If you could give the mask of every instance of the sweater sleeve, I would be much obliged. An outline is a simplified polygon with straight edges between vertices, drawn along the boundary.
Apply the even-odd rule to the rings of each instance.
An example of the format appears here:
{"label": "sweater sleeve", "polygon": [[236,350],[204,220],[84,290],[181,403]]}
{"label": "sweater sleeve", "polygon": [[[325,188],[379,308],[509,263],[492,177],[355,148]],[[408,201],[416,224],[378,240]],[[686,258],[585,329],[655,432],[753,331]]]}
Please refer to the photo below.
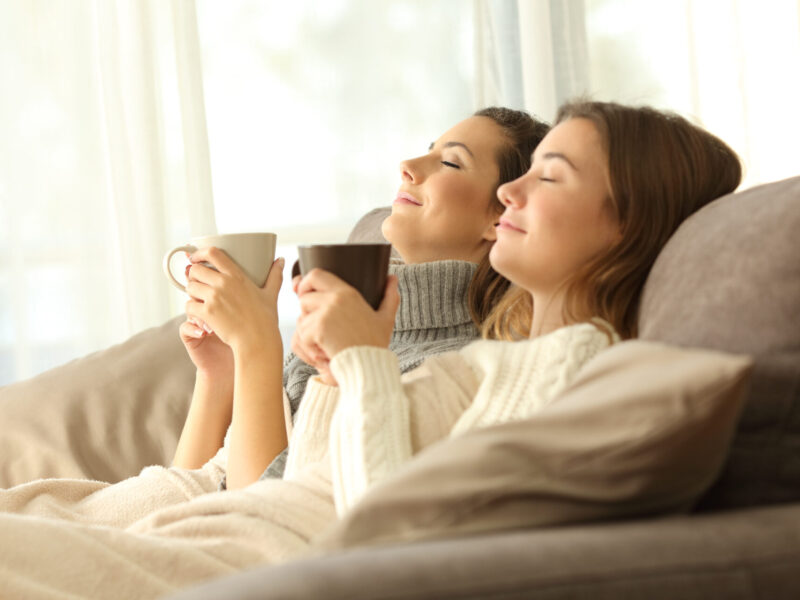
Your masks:
{"label": "sweater sleeve", "polygon": [[478,384],[475,374],[459,353],[448,353],[429,358],[423,365],[401,377],[395,355],[389,350],[364,346],[349,348],[337,354],[331,362],[330,367],[339,384],[340,393],[338,405],[332,422],[329,442],[334,498],[337,511],[341,516],[375,483],[390,475],[422,448],[446,437],[457,420],[470,404]]}
{"label": "sweater sleeve", "polygon": [[307,465],[324,459],[328,453],[329,436],[331,421],[337,405],[339,396],[339,388],[326,385],[314,377],[308,381],[300,407],[298,411],[289,444],[290,452],[288,453],[284,478],[291,478]]}

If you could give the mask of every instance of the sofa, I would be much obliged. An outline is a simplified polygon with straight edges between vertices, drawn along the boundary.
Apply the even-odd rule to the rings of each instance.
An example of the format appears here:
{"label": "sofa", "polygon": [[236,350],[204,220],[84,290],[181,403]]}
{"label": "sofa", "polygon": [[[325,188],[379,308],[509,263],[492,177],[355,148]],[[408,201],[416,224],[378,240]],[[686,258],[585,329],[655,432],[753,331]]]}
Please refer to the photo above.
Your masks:
{"label": "sofa", "polygon": [[[179,592],[174,600],[282,598],[540,598],[545,599],[800,598],[800,362],[800,192],[800,176],[721,197],[688,219],[670,239],[652,269],[642,294],[638,339],[622,347],[612,368],[638,372],[609,391],[601,364],[581,380],[582,411],[598,396],[623,397],[633,415],[637,405],[664,405],[661,389],[671,387],[669,402],[677,419],[670,430],[648,423],[659,444],[640,443],[617,461],[626,468],[594,480],[591,470],[564,471],[564,454],[573,451],[562,428],[570,426],[569,402],[531,429],[492,429],[467,440],[446,440],[412,460],[409,469],[365,501],[306,556],[281,565],[257,568]],[[144,465],[169,463],[191,395],[192,368],[177,338],[178,317],[114,347],[77,360],[29,380],[0,388],[0,410],[5,426],[0,433],[0,488],[38,477],[86,477],[115,481],[134,474]],[[520,485],[500,488],[464,512],[465,503],[494,481],[482,469],[497,453],[503,455],[508,469],[540,468]],[[596,428],[614,434],[615,416],[601,413],[595,400],[591,417],[574,428],[588,439]],[[350,242],[375,240],[385,208],[367,214],[352,232]],[[507,441],[531,434],[536,455]],[[439,502],[436,521],[425,504]],[[582,486],[580,497],[564,483]],[[715,368],[714,382],[700,382]],[[593,497],[589,502],[584,489],[591,484]],[[617,430],[631,431],[629,422]]]}

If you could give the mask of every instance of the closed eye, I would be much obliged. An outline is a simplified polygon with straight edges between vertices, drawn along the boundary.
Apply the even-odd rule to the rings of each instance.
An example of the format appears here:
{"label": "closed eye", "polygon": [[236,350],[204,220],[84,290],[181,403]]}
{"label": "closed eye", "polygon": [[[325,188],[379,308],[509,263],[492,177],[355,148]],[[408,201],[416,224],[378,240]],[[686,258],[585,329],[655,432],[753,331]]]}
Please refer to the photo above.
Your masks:
{"label": "closed eye", "polygon": [[462,168],[458,165],[454,163],[447,161],[441,161],[441,164],[455,169],[459,169]]}
{"label": "closed eye", "polygon": [[553,179],[542,177],[539,178],[540,181],[549,182],[555,182],[555,180]]}

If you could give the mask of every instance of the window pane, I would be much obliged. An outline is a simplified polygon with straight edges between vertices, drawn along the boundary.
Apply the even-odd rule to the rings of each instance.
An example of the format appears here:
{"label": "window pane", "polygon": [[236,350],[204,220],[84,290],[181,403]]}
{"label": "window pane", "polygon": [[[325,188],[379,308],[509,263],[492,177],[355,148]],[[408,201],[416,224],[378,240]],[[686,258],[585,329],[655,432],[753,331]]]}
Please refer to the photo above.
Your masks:
{"label": "window pane", "polygon": [[[304,241],[342,241],[359,216],[372,207],[390,204],[399,180],[397,165],[402,159],[424,153],[429,143],[472,110],[472,4],[438,0],[376,2],[369,0],[330,2],[262,2],[255,0],[224,3],[200,0],[198,10],[217,223],[221,232],[261,229],[278,231],[284,243]],[[330,225],[331,229],[303,226]]]}
{"label": "window pane", "polygon": [[731,0],[685,0],[681,2],[641,2],[637,0],[586,0],[586,21],[593,97],[637,104],[650,104],[678,112],[701,124],[726,141],[743,159],[745,166],[742,188],[795,175],[797,171],[796,141],[800,133],[800,122],[796,108],[800,100],[800,79],[795,73],[800,57],[800,7],[796,0],[774,0],[765,11],[760,3]]}

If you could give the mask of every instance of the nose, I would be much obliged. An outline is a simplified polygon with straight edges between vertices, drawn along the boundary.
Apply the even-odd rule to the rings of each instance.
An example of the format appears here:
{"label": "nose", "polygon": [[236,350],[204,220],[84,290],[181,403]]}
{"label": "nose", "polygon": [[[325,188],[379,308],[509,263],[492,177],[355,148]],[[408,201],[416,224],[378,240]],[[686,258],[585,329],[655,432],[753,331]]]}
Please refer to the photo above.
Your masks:
{"label": "nose", "polygon": [[399,166],[402,180],[409,183],[416,184],[420,183],[424,178],[424,170],[421,163],[421,159],[408,159],[401,162]]}
{"label": "nose", "polygon": [[525,203],[525,196],[523,182],[523,178],[518,178],[518,179],[508,182],[500,186],[497,191],[498,200],[506,207],[521,208]]}

